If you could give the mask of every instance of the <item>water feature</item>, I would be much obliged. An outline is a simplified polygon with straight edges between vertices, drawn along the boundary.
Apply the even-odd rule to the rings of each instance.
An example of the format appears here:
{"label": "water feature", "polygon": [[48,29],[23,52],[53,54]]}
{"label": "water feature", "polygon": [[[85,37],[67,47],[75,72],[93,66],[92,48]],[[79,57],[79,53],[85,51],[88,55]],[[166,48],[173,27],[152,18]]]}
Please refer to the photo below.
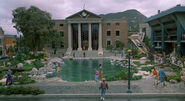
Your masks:
{"label": "water feature", "polygon": [[115,66],[112,62],[112,65],[109,59],[80,59],[76,60],[64,59],[64,65],[62,67],[62,71],[61,76],[63,80],[70,81],[87,81],[94,80],[95,76],[95,71],[96,67],[98,70],[98,65],[101,64],[102,64],[103,70],[103,77],[107,75],[111,75],[119,72],[120,70],[121,72],[121,68],[125,68],[119,64],[121,64],[121,62],[117,62],[117,64],[115,61]]}

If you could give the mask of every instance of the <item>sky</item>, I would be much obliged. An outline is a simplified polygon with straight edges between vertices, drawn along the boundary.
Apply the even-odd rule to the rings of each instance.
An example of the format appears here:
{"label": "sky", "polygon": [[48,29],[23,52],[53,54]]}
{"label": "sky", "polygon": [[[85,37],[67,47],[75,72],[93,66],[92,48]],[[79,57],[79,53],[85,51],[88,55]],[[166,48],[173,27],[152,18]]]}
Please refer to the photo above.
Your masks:
{"label": "sky", "polygon": [[84,6],[86,10],[87,10],[92,12],[96,14],[105,14],[109,13],[122,12],[126,10],[132,9],[136,9],[137,10],[146,16],[149,17],[156,14],[158,10],[164,11],[177,5],[178,4],[182,4],[180,5],[185,6],[185,0],[0,0],[0,25],[3,29],[5,33],[5,34],[9,34],[16,35],[17,33],[16,29],[12,27],[15,25],[12,22],[12,17],[13,19],[12,12],[13,10],[19,7],[25,7],[29,8],[32,5],[37,7],[43,10],[48,12],[52,15],[52,19],[64,19],[69,16],[83,9]]}

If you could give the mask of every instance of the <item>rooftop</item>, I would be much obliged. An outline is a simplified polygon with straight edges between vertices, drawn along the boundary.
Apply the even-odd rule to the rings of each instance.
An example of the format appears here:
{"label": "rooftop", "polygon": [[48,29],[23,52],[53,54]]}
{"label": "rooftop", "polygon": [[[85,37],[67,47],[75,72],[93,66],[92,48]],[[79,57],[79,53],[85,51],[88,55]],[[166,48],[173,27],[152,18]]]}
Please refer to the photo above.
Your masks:
{"label": "rooftop", "polygon": [[158,14],[157,14],[146,19],[145,18],[145,22],[149,22],[156,19],[160,18],[164,16],[166,16],[170,14],[180,12],[184,12],[185,14],[185,6],[181,6],[180,4],[174,7],[161,12],[159,11],[161,10],[158,10]]}

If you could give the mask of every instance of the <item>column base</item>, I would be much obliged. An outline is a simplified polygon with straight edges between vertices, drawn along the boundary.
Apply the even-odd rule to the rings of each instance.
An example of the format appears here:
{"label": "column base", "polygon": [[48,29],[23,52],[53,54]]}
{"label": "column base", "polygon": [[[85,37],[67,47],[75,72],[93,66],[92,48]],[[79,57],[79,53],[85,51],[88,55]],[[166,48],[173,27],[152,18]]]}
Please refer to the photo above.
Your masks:
{"label": "column base", "polygon": [[81,51],[82,51],[82,48],[79,48],[76,50]]}
{"label": "column base", "polygon": [[92,48],[88,48],[88,51],[92,51]]}
{"label": "column base", "polygon": [[98,56],[103,56],[103,49],[102,48],[98,48]]}
{"label": "column base", "polygon": [[68,48],[66,52],[66,54],[67,56],[71,54],[72,48]]}

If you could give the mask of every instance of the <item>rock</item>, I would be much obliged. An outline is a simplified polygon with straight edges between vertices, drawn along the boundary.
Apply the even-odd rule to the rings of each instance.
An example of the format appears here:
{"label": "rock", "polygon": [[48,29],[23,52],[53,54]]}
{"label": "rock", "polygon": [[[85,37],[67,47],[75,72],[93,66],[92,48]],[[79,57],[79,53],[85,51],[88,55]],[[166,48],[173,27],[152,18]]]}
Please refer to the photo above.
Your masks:
{"label": "rock", "polygon": [[22,65],[24,64],[20,63],[18,65],[17,63],[17,68],[20,69],[24,66]]}
{"label": "rock", "polygon": [[35,75],[39,74],[36,72],[38,72],[37,68],[32,68],[31,74]]}
{"label": "rock", "polygon": [[31,64],[33,62],[30,60],[26,60],[25,63]]}
{"label": "rock", "polygon": [[173,84],[177,83],[177,81],[172,79],[169,81],[169,82]]}
{"label": "rock", "polygon": [[0,81],[2,83],[6,82],[6,78],[2,79]]}
{"label": "rock", "polygon": [[139,59],[141,60],[147,60],[147,58],[146,57],[142,57],[142,58]]}

